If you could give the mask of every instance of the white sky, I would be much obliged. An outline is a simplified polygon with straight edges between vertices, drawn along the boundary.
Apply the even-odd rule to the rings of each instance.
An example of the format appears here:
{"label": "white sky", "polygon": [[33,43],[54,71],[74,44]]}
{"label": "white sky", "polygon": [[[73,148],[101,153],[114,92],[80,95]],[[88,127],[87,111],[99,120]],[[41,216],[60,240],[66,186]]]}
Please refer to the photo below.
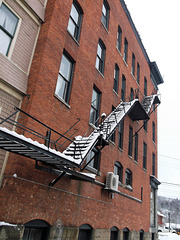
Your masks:
{"label": "white sky", "polygon": [[156,61],[162,76],[164,80],[164,84],[158,86],[161,94],[161,104],[158,108],[158,148],[159,156],[158,179],[163,182],[175,183],[179,185],[173,185],[161,184],[159,188],[159,195],[176,198],[180,199],[180,121],[180,78],[179,74],[180,66],[180,0],[125,0],[127,6],[137,30],[139,33],[148,55],[151,61]]}

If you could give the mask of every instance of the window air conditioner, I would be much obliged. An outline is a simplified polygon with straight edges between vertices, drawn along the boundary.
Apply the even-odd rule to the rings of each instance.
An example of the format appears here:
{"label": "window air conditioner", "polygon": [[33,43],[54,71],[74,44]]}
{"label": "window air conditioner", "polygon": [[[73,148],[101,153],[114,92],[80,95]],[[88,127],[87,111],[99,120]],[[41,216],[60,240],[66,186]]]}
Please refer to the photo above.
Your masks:
{"label": "window air conditioner", "polygon": [[106,182],[106,187],[109,189],[116,191],[118,191],[118,188],[119,176],[114,174],[113,172],[109,172],[107,173]]}

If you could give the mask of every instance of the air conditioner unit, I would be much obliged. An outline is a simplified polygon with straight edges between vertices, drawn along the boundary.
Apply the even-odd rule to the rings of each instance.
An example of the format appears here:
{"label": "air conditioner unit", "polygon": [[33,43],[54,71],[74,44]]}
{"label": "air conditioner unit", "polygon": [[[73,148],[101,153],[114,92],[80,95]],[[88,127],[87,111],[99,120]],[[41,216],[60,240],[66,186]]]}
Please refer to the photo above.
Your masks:
{"label": "air conditioner unit", "polygon": [[118,188],[119,176],[114,174],[113,172],[109,172],[107,173],[106,182],[106,187],[109,189],[116,191],[118,191]]}

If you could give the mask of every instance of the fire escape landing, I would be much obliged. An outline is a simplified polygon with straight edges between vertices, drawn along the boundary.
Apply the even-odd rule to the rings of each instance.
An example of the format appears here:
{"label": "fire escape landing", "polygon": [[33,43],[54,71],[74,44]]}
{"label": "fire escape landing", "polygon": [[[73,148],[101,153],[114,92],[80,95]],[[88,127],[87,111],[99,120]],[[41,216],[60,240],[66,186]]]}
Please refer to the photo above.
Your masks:
{"label": "fire escape landing", "polygon": [[[70,175],[73,178],[91,182],[95,182],[95,175],[83,172],[83,166],[87,156],[92,149],[97,146],[101,149],[107,145],[109,139],[123,119],[124,119],[127,114],[133,121],[138,120],[148,120],[150,113],[153,104],[161,104],[157,94],[152,94],[154,95],[144,97],[144,98],[141,104],[138,98],[128,102],[122,102],[103,120],[99,126],[94,129],[92,133],[88,136],[83,137],[79,136],[75,137],[73,141],[42,123],[36,119],[16,107],[16,112],[0,122],[1,125],[6,122],[10,123],[21,129],[41,138],[45,140],[45,144],[41,144],[38,142],[19,134],[4,127],[0,127],[0,149],[20,155],[35,160],[36,164],[36,168],[55,173],[59,175],[57,179],[50,183],[51,186],[55,184],[58,180],[66,174]],[[48,133],[45,137],[38,133],[29,129],[11,120],[11,117],[19,111],[41,124],[48,129]],[[65,139],[66,144],[60,144],[60,148],[57,143],[61,138]],[[58,139],[54,141],[51,136],[53,134],[58,134]],[[64,149],[66,150],[60,152],[59,149],[68,144],[67,141],[71,143]],[[41,165],[41,163],[49,166],[48,168]],[[74,170],[76,169],[80,169],[80,171]]]}

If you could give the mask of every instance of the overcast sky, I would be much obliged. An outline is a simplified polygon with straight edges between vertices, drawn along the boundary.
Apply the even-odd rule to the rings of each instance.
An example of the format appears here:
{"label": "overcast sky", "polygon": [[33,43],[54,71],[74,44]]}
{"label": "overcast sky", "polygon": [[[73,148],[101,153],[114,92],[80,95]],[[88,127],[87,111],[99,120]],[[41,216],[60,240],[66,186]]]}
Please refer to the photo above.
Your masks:
{"label": "overcast sky", "polygon": [[180,68],[180,0],[125,0],[127,6],[137,30],[139,33],[144,46],[151,61],[156,61],[162,76],[164,80],[164,84],[158,86],[161,94],[161,104],[158,108],[158,157],[159,163],[158,170],[158,179],[162,182],[174,183],[175,185],[166,184],[162,183],[159,188],[159,195],[171,197],[180,199],[180,78],[179,74]]}

